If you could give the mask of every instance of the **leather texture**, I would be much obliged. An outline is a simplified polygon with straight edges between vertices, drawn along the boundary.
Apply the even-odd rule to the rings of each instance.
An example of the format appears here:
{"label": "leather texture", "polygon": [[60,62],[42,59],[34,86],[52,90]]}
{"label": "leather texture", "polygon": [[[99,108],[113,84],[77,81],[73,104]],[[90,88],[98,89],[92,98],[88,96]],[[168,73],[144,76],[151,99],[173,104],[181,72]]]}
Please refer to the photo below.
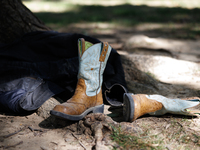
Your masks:
{"label": "leather texture", "polygon": [[149,99],[155,100],[163,104],[163,108],[160,110],[156,111],[152,113],[148,113],[151,115],[163,115],[167,113],[183,115],[195,116],[199,116],[200,112],[200,110],[193,113],[189,109],[196,106],[200,104],[200,102],[199,98],[195,99],[191,98],[193,99],[184,100],[180,99],[170,99],[160,95],[146,95],[146,98]]}
{"label": "leather texture", "polygon": [[64,113],[70,115],[79,115],[83,113],[86,110],[91,107],[97,106],[103,104],[102,92],[100,91],[97,95],[91,96],[87,96],[85,92],[86,91],[86,87],[84,79],[80,78],[78,81],[75,93],[71,99],[70,99],[66,102],[62,104],[58,105],[57,104],[53,110],[56,111]]}
{"label": "leather texture", "polygon": [[147,98],[148,97],[144,94],[137,94],[135,95],[131,95],[133,99],[134,103],[134,115],[132,121],[136,120],[139,117],[143,115],[148,113],[157,111],[162,109],[163,107],[162,103],[157,101],[156,100]]}
{"label": "leather texture", "polygon": [[[102,54],[102,43],[99,43],[91,46],[91,44],[83,40],[85,39],[79,39],[78,43],[79,51],[79,66],[78,81],[76,89],[74,94],[73,97],[66,102],[62,104],[55,106],[53,110],[55,112],[61,112],[62,114],[71,115],[74,120],[73,115],[80,115],[85,112],[89,109],[93,107],[96,109],[95,106],[99,106],[103,104],[103,100],[101,87],[103,78],[103,74],[109,55],[111,51],[111,47],[107,45],[106,53],[104,50],[104,54]],[[104,61],[100,63],[100,58],[101,54],[105,55]]]}
{"label": "leather texture", "polygon": [[108,52],[109,47],[108,42],[103,42],[103,46],[101,54],[99,60],[101,62],[105,61],[107,50]]}

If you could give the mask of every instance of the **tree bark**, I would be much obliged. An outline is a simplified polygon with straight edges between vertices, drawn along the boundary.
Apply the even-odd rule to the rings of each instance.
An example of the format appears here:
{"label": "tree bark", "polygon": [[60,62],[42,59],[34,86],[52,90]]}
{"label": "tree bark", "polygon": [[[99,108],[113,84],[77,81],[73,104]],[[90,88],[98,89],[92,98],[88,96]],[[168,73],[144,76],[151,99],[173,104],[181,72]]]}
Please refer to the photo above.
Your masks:
{"label": "tree bark", "polygon": [[45,26],[43,22],[38,19],[26,6],[25,7],[21,1],[22,0],[0,0],[0,43],[10,43],[16,39],[20,38],[21,37],[26,33],[34,31],[46,31],[51,30],[51,29]]}

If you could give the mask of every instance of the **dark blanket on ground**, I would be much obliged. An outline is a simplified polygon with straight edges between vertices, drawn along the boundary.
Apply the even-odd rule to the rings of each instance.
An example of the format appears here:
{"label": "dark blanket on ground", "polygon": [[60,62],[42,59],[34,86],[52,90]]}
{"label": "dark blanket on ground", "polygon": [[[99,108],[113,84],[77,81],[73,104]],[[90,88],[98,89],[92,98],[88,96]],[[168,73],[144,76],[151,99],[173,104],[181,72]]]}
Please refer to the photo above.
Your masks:
{"label": "dark blanket on ground", "polygon": [[[72,96],[76,87],[78,70],[79,65],[78,54],[78,50],[77,42],[79,38],[85,38],[85,40],[95,44],[101,42],[94,38],[80,34],[62,33],[51,31],[45,32],[37,31],[25,35],[11,44],[0,44],[0,85],[3,85],[8,82],[17,79],[25,77],[29,77],[40,78],[46,82],[50,82],[62,88],[66,92],[69,97]],[[102,90],[104,94],[104,98],[112,103],[112,101],[118,101],[122,102],[123,93],[126,89],[126,85],[124,77],[124,74],[119,54],[113,49],[112,49],[106,68],[103,75],[103,81]],[[0,88],[0,92],[4,90],[2,86]]]}

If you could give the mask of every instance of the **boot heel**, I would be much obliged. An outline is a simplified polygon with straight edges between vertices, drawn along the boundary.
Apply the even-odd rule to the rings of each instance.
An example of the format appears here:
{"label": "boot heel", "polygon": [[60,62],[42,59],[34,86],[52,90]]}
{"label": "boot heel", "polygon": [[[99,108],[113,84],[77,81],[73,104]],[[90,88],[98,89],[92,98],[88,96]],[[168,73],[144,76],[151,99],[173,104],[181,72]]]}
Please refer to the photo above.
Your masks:
{"label": "boot heel", "polygon": [[94,106],[96,107],[93,109],[93,113],[103,113],[104,111],[104,104],[98,106]]}
{"label": "boot heel", "polygon": [[124,121],[129,122],[131,122],[132,118],[133,120],[134,114],[134,108],[135,110],[134,106],[134,102],[132,97],[130,96],[133,95],[129,93],[125,93],[123,96],[123,115]]}

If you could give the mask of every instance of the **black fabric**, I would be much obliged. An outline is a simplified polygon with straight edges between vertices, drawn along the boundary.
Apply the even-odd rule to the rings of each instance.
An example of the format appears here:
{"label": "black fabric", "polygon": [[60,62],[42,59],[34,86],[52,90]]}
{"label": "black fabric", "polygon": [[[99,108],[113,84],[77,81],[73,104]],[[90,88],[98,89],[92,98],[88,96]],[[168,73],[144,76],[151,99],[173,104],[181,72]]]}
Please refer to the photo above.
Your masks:
{"label": "black fabric", "polygon": [[[0,85],[7,83],[16,79],[26,77],[30,77],[41,78],[46,82],[50,82],[64,89],[68,95],[73,95],[76,86],[79,63],[78,56],[78,50],[77,42],[79,38],[84,38],[85,40],[95,44],[101,42],[94,38],[80,34],[64,33],[60,33],[52,31],[38,31],[36,32],[28,33],[21,38],[11,44],[0,44]],[[119,54],[113,49],[112,50],[106,66],[103,77],[103,83],[102,87],[103,92],[112,87],[116,83],[121,85],[126,88],[126,83],[124,78],[124,74]]]}
{"label": "black fabric", "polygon": [[105,100],[106,100],[109,105],[116,107],[122,107],[123,103],[123,97],[124,93],[127,93],[128,92],[126,88],[125,87],[121,85],[116,83],[116,84],[113,85],[105,91],[103,95]]}

